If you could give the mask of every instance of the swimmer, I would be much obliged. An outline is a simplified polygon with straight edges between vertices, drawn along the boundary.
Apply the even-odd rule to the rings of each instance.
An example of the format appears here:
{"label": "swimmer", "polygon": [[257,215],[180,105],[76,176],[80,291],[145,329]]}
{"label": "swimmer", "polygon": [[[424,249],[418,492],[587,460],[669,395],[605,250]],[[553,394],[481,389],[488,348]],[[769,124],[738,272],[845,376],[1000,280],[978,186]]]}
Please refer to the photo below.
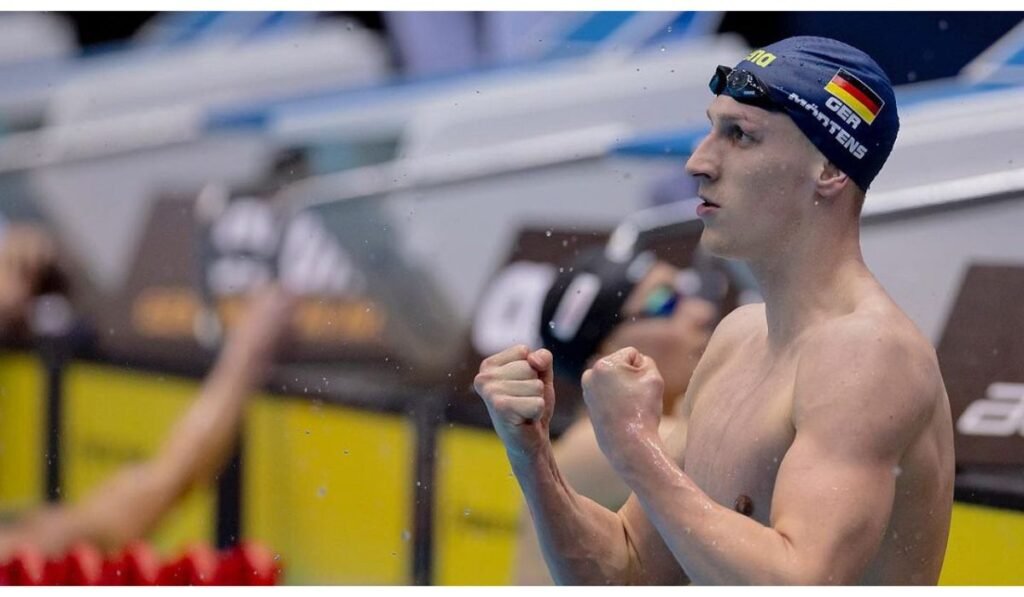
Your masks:
{"label": "swimmer", "polygon": [[868,55],[832,39],[796,36],[755,51],[733,68],[719,67],[711,80],[710,131],[689,159],[686,169],[700,180],[702,247],[715,255],[746,261],[756,277],[766,302],[738,307],[718,325],[682,399],[679,440],[663,441],[658,434],[664,381],[652,359],[630,346],[601,359],[581,376],[584,398],[601,450],[634,493],[617,513],[579,495],[564,481],[553,455],[547,430],[555,400],[551,352],[516,346],[485,359],[475,380],[527,501],[551,575],[562,584],[936,584],[949,532],[954,476],[953,436],[949,404],[933,347],[876,281],[862,260],[858,221],[866,191],[893,149],[899,125],[894,94],[886,75]]}
{"label": "swimmer", "polygon": [[0,563],[5,562],[19,549],[31,549],[49,557],[59,556],[78,543],[86,542],[107,553],[117,552],[132,541],[145,537],[191,488],[199,484],[211,482],[227,462],[232,452],[247,402],[260,385],[286,332],[294,305],[294,298],[274,284],[249,297],[246,311],[221,351],[213,368],[186,412],[173,426],[160,449],[149,460],[127,466],[94,488],[77,503],[47,505],[26,513],[10,524],[0,528]]}

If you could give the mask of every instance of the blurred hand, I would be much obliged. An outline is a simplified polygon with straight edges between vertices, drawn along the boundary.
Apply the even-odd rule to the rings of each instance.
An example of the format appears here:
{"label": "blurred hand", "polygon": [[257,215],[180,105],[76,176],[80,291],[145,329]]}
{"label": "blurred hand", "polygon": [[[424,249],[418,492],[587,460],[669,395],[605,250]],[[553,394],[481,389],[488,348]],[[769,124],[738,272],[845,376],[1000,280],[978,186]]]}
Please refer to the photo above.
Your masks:
{"label": "blurred hand", "polygon": [[37,283],[46,269],[54,264],[56,259],[56,246],[50,235],[40,227],[30,224],[10,224],[4,229],[4,233],[0,242],[0,270],[13,273],[33,285]]}
{"label": "blurred hand", "polygon": [[511,458],[531,458],[550,442],[549,427],[555,404],[555,396],[553,384],[553,356],[548,350],[542,349],[531,353],[525,345],[517,345],[485,359],[481,364],[480,370],[474,381],[474,387],[485,403],[496,431],[503,442]]}
{"label": "blurred hand", "polygon": [[582,375],[583,394],[599,445],[615,469],[621,472],[633,459],[633,454],[645,441],[658,440],[664,382],[653,360],[630,346],[600,359]]}
{"label": "blurred hand", "polygon": [[682,300],[671,317],[640,319],[632,322],[628,319],[615,328],[601,347],[601,354],[609,354],[626,347],[633,347],[652,359],[663,371],[665,388],[666,412],[671,412],[676,399],[684,394],[694,370],[704,352],[713,330],[717,309],[713,303],[695,296],[689,296]]}
{"label": "blurred hand", "polygon": [[49,234],[39,227],[31,224],[8,224],[0,238],[0,329],[24,322],[30,302],[46,270],[54,266],[56,259],[56,246]]}
{"label": "blurred hand", "polygon": [[266,369],[270,365],[278,347],[286,336],[293,318],[298,299],[275,283],[271,285],[252,291],[247,299],[245,309],[236,326],[230,330],[224,349],[225,355],[259,371]]}

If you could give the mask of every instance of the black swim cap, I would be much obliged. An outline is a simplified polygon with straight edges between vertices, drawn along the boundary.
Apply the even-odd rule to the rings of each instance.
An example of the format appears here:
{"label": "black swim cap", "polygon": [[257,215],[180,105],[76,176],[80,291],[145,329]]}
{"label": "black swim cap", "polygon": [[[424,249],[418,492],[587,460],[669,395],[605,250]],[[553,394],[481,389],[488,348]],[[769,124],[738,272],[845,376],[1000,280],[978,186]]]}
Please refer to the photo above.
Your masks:
{"label": "black swim cap", "polygon": [[602,249],[590,249],[561,269],[543,301],[540,334],[544,347],[553,353],[556,373],[578,382],[591,356],[596,353],[604,340],[621,321],[621,310],[631,292],[647,274],[656,261],[652,252],[642,252],[623,262],[609,260]]}

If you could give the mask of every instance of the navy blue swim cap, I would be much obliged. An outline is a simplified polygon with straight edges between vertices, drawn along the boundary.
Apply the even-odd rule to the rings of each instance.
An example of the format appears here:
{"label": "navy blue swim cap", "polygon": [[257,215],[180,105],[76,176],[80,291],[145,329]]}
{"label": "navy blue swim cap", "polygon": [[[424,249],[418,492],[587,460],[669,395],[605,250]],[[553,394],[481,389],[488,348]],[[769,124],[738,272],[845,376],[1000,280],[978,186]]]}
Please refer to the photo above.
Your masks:
{"label": "navy blue swim cap", "polygon": [[899,119],[892,85],[883,70],[865,53],[847,44],[829,38],[800,36],[785,39],[752,52],[732,69],[721,67],[712,80],[712,90],[717,94],[724,93],[742,102],[763,107],[765,94],[773,105],[785,112],[818,150],[865,191],[883,166],[893,147],[899,130]]}

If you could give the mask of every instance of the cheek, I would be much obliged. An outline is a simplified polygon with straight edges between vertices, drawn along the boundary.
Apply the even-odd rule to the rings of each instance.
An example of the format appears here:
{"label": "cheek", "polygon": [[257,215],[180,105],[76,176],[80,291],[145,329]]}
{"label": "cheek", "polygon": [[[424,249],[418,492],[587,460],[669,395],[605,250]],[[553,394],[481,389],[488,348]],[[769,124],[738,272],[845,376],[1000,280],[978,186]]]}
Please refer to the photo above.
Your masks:
{"label": "cheek", "polygon": [[681,343],[682,333],[666,320],[654,322],[644,322],[644,329],[637,329],[628,334],[623,334],[626,345],[631,345],[652,358],[663,368],[662,361],[678,358],[681,353]]}
{"label": "cheek", "polygon": [[776,199],[771,204],[776,205],[783,205],[791,202],[783,202],[778,200],[789,197],[798,192],[804,185],[805,174],[803,165],[774,161],[765,166],[759,174],[759,185],[767,199]]}

